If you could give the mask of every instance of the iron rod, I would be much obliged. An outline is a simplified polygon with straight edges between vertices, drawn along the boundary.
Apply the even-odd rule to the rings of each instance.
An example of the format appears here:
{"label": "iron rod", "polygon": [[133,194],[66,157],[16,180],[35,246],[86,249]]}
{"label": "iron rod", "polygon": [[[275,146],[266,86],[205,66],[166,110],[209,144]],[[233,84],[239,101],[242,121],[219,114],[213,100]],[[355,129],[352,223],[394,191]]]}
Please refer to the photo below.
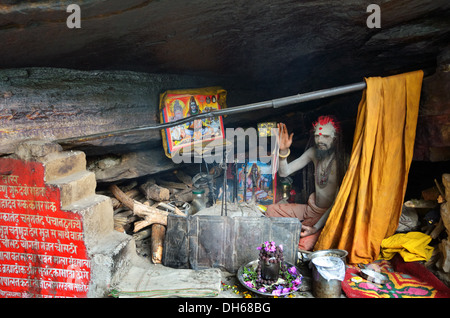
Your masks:
{"label": "iron rod", "polygon": [[55,140],[56,142],[64,144],[75,141],[85,141],[104,138],[128,133],[152,130],[160,130],[180,125],[198,119],[205,119],[220,116],[230,115],[262,109],[273,108],[278,108],[290,105],[324,98],[348,93],[362,90],[366,88],[366,82],[360,82],[352,84],[337,87],[299,94],[267,101],[258,102],[239,106],[217,110],[206,113],[202,113],[195,115],[171,122],[157,124],[149,126],[143,126],[89,135],[77,137],[73,137]]}

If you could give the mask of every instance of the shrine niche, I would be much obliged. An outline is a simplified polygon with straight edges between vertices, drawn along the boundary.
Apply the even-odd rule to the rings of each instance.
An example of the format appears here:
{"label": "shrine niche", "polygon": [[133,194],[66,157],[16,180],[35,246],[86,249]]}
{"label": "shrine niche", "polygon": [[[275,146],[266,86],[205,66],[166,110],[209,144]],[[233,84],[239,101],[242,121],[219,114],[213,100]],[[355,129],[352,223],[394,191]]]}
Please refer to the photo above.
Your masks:
{"label": "shrine niche", "polygon": [[46,185],[44,181],[44,167],[42,163],[36,162],[28,162],[10,158],[2,158],[0,168],[0,217],[2,225],[0,229],[0,258],[2,262],[0,284],[0,297],[86,297],[90,278],[90,262],[83,239],[82,222],[80,215],[67,211],[61,210],[59,188]]}

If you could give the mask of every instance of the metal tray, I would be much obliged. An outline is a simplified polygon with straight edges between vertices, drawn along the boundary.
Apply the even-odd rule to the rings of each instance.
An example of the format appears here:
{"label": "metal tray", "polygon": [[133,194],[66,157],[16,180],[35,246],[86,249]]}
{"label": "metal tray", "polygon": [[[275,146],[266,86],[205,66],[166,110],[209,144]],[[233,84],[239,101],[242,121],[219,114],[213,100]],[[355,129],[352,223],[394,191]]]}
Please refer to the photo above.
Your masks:
{"label": "metal tray", "polygon": [[[241,266],[238,271],[237,274],[238,279],[240,283],[250,291],[257,294],[265,296],[273,296],[273,293],[261,292],[246,285],[244,281],[242,276],[243,276],[244,267],[256,269],[258,262],[258,260],[253,260],[245,265]],[[291,291],[287,293],[281,293],[280,296],[285,296],[295,292],[296,291]],[[283,264],[284,264],[289,267],[289,268],[295,266],[288,262],[283,262]],[[298,273],[300,273],[300,270],[296,267]]]}
{"label": "metal tray", "polygon": [[383,274],[379,272],[365,268],[360,270],[361,277],[362,277],[367,280],[376,284],[381,284],[381,285],[385,284],[389,282],[389,280],[386,275]]}

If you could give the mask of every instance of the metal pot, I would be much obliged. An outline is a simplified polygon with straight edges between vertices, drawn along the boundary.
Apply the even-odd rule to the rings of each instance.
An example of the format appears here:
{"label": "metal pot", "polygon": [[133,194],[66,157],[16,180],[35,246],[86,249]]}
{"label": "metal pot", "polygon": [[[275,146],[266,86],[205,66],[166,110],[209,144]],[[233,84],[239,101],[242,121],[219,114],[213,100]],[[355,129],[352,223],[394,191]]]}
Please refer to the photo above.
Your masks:
{"label": "metal pot", "polygon": [[[310,264],[312,267],[312,275],[313,279],[312,286],[312,292],[314,297],[321,298],[338,298],[341,296],[342,290],[341,280],[336,279],[332,279],[322,276],[320,268],[315,261],[311,261]],[[326,268],[332,272],[340,269],[339,267],[342,263],[339,257],[330,257],[330,259],[334,259],[332,267],[328,267]],[[313,258],[319,261],[319,255]],[[338,267],[334,268],[337,264]]]}
{"label": "metal pot", "polygon": [[322,250],[316,251],[311,253],[307,256],[310,261],[315,258],[317,257],[328,256],[334,256],[340,258],[346,265],[346,258],[348,254],[348,252],[344,250],[340,249],[328,249],[326,250]]}

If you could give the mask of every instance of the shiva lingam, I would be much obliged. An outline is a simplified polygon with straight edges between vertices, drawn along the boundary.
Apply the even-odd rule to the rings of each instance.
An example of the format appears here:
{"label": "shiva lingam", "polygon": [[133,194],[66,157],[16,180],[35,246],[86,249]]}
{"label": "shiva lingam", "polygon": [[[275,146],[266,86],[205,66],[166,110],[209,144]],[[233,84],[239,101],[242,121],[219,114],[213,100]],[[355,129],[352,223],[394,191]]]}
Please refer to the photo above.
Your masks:
{"label": "shiva lingam", "polygon": [[261,269],[261,275],[262,279],[268,281],[272,282],[276,282],[278,280],[279,276],[280,264],[275,257],[272,257],[262,262]]}
{"label": "shiva lingam", "polygon": [[280,246],[276,246],[273,242],[266,242],[260,250],[259,257],[259,261],[257,269],[257,273],[260,278],[256,281],[263,284],[271,284],[275,283],[278,279],[280,275],[280,268],[283,261],[283,252]]}
{"label": "shiva lingam", "polygon": [[262,245],[256,248],[260,251],[259,258],[241,267],[238,272],[239,281],[247,288],[253,292],[267,296],[285,296],[298,290],[302,283],[302,276],[296,267],[291,264],[284,262],[283,249],[282,245],[276,246],[275,242],[270,242],[266,241]]}

